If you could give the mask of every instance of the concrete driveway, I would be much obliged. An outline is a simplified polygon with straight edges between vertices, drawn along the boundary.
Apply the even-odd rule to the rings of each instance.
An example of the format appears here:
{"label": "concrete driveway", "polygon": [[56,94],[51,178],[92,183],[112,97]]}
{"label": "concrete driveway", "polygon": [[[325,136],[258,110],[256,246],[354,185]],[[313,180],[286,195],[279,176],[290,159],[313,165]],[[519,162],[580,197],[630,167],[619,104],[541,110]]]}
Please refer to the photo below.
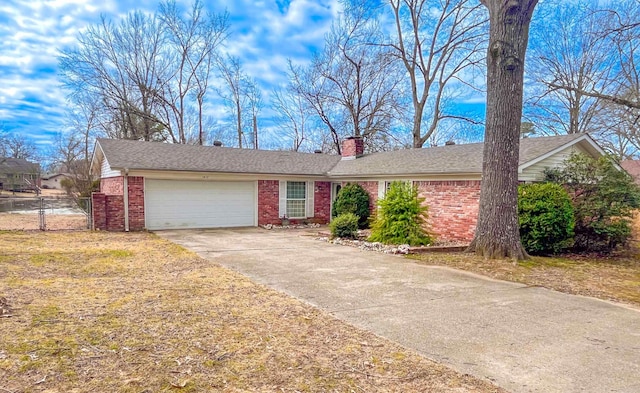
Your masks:
{"label": "concrete driveway", "polygon": [[459,371],[490,380],[511,392],[640,392],[640,310],[589,298],[564,294],[540,288],[493,280],[447,268],[422,266],[403,258],[319,242],[305,231],[273,231],[251,228],[232,230],[195,230],[161,231],[158,235],[194,251],[207,259],[242,273],[256,281],[303,300],[329,312],[338,318],[392,340]]}

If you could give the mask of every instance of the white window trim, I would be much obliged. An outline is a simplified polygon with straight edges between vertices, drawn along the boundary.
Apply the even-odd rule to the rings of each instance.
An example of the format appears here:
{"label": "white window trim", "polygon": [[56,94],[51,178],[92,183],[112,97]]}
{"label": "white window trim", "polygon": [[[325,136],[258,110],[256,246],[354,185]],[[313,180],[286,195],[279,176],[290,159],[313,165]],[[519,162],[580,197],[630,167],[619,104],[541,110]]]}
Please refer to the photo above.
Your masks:
{"label": "white window trim", "polygon": [[407,179],[396,179],[394,180],[389,180],[379,181],[378,184],[378,199],[383,199],[385,196],[391,183],[395,181],[402,181],[406,183],[410,184],[415,187],[415,183],[413,180]]}
{"label": "white window trim", "polygon": [[[301,182],[305,183],[305,212],[303,217],[294,217],[287,215],[287,187],[288,181],[282,179],[279,183],[279,214],[280,218],[299,219],[305,219],[314,216],[314,203],[315,181],[290,180],[294,182]],[[298,201],[303,199],[294,199]]]}

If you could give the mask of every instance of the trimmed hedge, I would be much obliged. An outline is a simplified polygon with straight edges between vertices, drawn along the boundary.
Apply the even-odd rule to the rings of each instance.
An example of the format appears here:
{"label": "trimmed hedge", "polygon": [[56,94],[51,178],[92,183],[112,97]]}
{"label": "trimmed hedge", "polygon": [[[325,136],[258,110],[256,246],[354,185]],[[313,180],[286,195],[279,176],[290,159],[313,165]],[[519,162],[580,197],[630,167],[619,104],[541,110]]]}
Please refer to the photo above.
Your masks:
{"label": "trimmed hedge", "polygon": [[358,225],[358,218],[355,214],[351,213],[344,213],[335,218],[331,221],[329,225],[332,237],[349,238],[353,239],[357,237]]}

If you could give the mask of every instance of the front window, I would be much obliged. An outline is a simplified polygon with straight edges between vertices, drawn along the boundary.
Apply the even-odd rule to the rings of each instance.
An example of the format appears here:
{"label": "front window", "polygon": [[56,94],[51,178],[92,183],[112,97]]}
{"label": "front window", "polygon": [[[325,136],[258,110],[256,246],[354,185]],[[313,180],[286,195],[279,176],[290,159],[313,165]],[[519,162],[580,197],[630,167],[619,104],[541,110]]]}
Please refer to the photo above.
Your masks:
{"label": "front window", "polygon": [[287,182],[286,201],[286,213],[289,218],[306,218],[306,182],[289,181]]}

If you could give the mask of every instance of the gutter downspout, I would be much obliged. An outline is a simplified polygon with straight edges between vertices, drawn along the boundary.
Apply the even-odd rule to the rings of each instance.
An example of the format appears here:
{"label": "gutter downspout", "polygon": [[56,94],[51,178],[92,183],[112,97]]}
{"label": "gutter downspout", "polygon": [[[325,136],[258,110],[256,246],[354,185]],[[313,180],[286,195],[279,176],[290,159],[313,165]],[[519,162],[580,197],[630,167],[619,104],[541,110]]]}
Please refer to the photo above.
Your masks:
{"label": "gutter downspout", "polygon": [[123,183],[124,193],[123,197],[124,201],[124,223],[125,229],[124,227],[125,232],[129,232],[129,210],[128,183],[128,177],[129,169],[124,167],[125,171],[125,175],[123,179]]}

